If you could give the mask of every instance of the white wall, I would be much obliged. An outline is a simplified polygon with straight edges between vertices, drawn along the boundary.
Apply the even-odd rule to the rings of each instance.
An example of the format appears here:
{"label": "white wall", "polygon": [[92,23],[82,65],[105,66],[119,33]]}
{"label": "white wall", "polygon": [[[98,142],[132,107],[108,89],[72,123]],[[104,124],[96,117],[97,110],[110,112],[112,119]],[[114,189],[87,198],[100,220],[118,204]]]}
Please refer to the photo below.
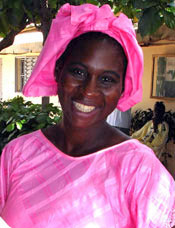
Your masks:
{"label": "white wall", "polygon": [[13,55],[3,55],[2,57],[1,55],[2,61],[2,85],[1,98],[4,100],[11,98],[14,96],[15,86],[15,76],[14,78],[15,72],[15,59]]}
{"label": "white wall", "polygon": [[166,107],[166,110],[170,110],[170,109],[175,111],[175,100],[169,99],[163,100],[165,99],[160,99],[160,100],[153,98],[150,97],[151,93],[152,78],[153,66],[153,55],[161,54],[174,55],[175,55],[175,42],[173,43],[168,43],[164,44],[162,41],[162,43],[154,44],[155,45],[146,46],[142,47],[143,52],[144,56],[144,68],[143,81],[142,79],[143,85],[143,98],[141,102],[133,107],[132,110],[132,112],[138,109],[145,109],[152,108],[153,110],[153,107],[156,101],[163,101]]}
{"label": "white wall", "polygon": [[[18,55],[9,54],[5,54],[7,55],[0,55],[0,59],[2,59],[2,75],[0,72],[0,89],[1,89],[0,94],[0,98],[3,100],[7,100],[12,98],[18,95],[22,97],[22,93],[18,92],[15,92],[15,57]],[[28,100],[33,102],[34,103],[41,103],[41,98],[28,98],[24,97],[25,100]],[[59,105],[57,96],[53,96],[51,97],[50,98],[50,102],[56,104],[54,105]],[[33,54],[28,53],[27,56],[32,55],[32,56],[37,55],[39,54],[35,53],[31,53]],[[26,54],[22,54],[24,55],[19,55],[22,56],[26,56]],[[1,80],[3,86],[1,87]]]}

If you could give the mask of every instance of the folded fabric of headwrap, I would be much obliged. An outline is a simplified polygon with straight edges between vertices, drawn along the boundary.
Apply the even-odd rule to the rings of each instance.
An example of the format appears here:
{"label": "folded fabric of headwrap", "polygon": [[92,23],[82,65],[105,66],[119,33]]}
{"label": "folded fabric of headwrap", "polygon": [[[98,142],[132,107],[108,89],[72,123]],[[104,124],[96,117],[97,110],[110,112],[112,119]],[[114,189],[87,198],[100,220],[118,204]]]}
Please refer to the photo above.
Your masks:
{"label": "folded fabric of headwrap", "polygon": [[58,86],[54,76],[55,65],[56,61],[62,54],[71,40],[84,33],[91,31],[98,31],[107,34],[117,40],[122,46],[125,52],[128,62],[125,79],[125,89],[117,105],[117,108],[122,111],[126,111],[137,103],[141,101],[142,97],[142,85],[143,63],[143,55],[142,50],[137,41],[134,29],[131,20],[127,18],[127,16],[121,13],[116,17],[113,13],[109,5],[103,5],[101,8],[91,4],[85,4],[77,6],[73,6],[67,3],[61,7],[55,19],[53,19],[49,34],[31,75],[23,90],[23,95],[32,97],[43,96],[48,96],[57,95]]}

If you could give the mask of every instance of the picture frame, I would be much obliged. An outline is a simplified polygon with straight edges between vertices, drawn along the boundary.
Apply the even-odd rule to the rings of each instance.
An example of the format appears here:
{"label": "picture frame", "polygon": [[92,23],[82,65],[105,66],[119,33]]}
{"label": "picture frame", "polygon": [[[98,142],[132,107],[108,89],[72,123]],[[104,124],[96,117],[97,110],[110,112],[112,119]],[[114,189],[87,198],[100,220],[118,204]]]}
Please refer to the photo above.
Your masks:
{"label": "picture frame", "polygon": [[175,100],[175,55],[153,55],[153,64],[152,79],[151,94],[151,98],[164,99]]}

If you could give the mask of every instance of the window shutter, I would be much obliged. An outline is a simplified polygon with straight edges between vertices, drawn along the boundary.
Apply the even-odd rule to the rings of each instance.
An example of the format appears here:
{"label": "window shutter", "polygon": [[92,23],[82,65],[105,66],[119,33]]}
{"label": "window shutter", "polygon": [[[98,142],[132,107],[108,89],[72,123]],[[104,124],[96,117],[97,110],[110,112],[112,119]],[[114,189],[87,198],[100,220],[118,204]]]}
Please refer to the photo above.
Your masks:
{"label": "window shutter", "polygon": [[31,57],[25,56],[27,57],[17,57],[15,60],[15,92],[21,92],[25,84],[30,76],[37,59],[37,56],[33,56]]}

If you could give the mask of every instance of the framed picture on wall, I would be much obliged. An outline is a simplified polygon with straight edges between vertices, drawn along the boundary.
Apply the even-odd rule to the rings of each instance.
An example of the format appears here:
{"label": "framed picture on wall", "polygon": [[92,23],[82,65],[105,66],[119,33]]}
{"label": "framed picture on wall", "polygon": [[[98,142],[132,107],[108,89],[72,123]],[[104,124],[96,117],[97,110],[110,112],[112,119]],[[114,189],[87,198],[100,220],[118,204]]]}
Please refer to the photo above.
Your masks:
{"label": "framed picture on wall", "polygon": [[174,99],[175,101],[175,54],[174,56],[170,55],[153,55],[153,66],[152,79],[151,96],[152,98],[169,99]]}

